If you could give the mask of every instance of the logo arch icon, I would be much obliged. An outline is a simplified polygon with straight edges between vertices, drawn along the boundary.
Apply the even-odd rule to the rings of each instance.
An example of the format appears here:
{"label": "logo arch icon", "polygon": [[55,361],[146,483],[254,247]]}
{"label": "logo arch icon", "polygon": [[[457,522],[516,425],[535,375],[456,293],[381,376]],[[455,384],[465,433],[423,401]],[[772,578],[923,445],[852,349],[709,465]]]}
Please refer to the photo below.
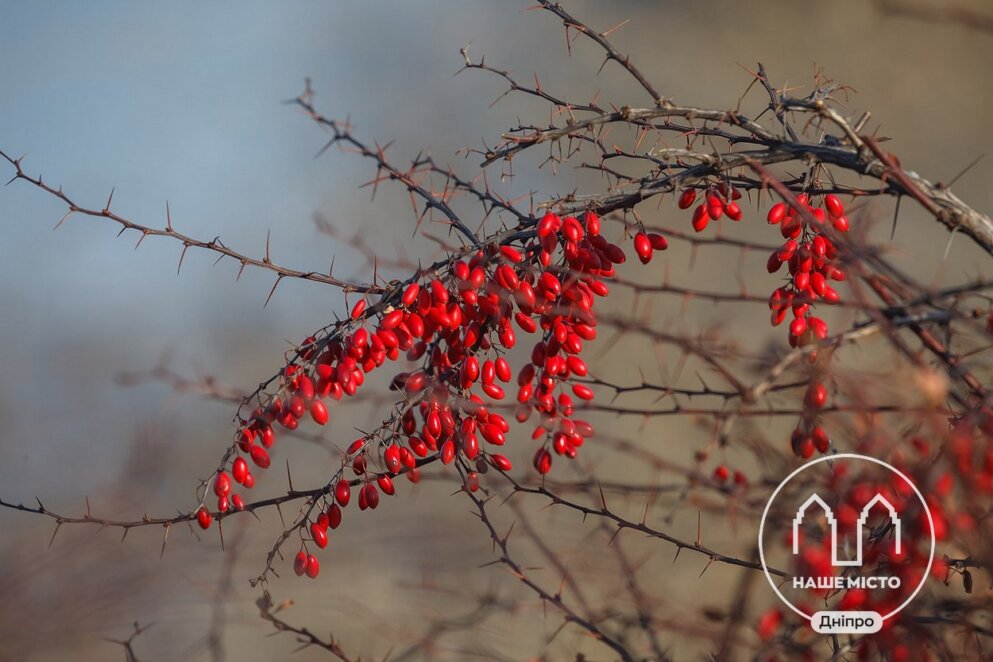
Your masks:
{"label": "logo arch icon", "polygon": [[856,541],[856,550],[854,559],[840,559],[840,549],[837,519],[834,515],[833,510],[818,494],[813,493],[798,509],[792,524],[793,555],[799,554],[800,540],[799,532],[807,511],[812,506],[816,504],[823,512],[830,528],[832,553],[832,565],[838,567],[855,567],[863,565],[863,538],[862,531],[873,508],[877,505],[884,507],[888,513],[894,529],[895,544],[894,550],[897,554],[901,553],[901,521],[893,505],[882,495],[877,493],[863,508],[857,522]]}

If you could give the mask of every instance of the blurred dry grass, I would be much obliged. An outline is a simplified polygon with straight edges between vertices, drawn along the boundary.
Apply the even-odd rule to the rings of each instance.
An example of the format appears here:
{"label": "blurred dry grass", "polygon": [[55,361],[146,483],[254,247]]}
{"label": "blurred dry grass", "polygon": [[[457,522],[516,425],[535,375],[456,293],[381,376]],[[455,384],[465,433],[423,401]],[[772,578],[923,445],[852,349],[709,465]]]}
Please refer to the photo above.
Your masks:
{"label": "blurred dry grass", "polygon": [[[186,397],[173,404],[164,388],[120,389],[113,375],[150,366],[167,346],[180,346],[175,363],[247,386],[273,370],[289,340],[299,340],[342,303],[307,285],[284,284],[271,309],[260,310],[269,283],[250,276],[235,290],[226,272],[193,255],[183,280],[166,280],[174,254],[163,252],[56,276],[45,297],[31,296],[15,277],[4,282],[0,388],[0,446],[7,460],[0,496],[28,499],[37,494],[58,510],[80,511],[85,490],[96,512],[130,517],[189,508],[196,476],[206,471],[229,436],[229,410]],[[745,69],[761,59],[777,84],[809,85],[816,66],[852,87],[851,108],[867,109],[906,167],[943,182],[993,147],[987,65],[993,58],[993,37],[964,27],[882,15],[872,3],[850,0],[825,2],[568,3],[571,10],[601,29],[632,19],[614,38],[669,97],[703,106],[733,107],[750,80]],[[225,563],[235,562],[222,639],[230,659],[281,659],[294,647],[288,635],[271,638],[254,605],[258,592],[248,586],[279,526],[276,514],[231,523],[239,539],[237,558],[229,561],[212,533],[201,540],[177,527],[161,560],[159,530],[133,531],[121,545],[112,531],[62,530],[49,550],[50,522],[0,511],[0,660],[105,660],[124,656],[103,638],[126,638],[133,621],[156,624],[135,643],[143,660],[208,658],[212,606]],[[341,7],[322,51],[313,53],[315,87],[329,114],[350,113],[365,137],[399,141],[393,149],[402,157],[425,147],[456,163],[455,150],[489,140],[524,116],[544,120],[547,110],[510,99],[488,108],[502,90],[498,81],[470,72],[452,80],[460,47],[471,41],[473,53],[523,76],[538,71],[544,84],[580,100],[602,90],[602,97],[631,105],[646,101],[609,67],[597,78],[598,54],[582,45],[567,59],[559,26],[547,16],[521,12],[527,3],[429,3],[392,15],[360,2]],[[393,641],[416,641],[422,623],[471,610],[473,598],[491,590],[510,602],[524,596],[516,619],[487,621],[437,642],[440,659],[464,659],[469,648],[517,660],[540,651],[551,636],[550,660],[590,645],[531,600],[502,569],[478,567],[492,558],[484,531],[449,483],[429,480],[368,516],[350,517],[334,537],[319,582],[280,580],[271,587],[276,598],[297,601],[285,617],[322,634],[333,631],[348,651],[373,657],[386,656]],[[410,256],[428,258],[434,249],[428,241],[410,240],[406,197],[385,193],[373,204],[353,187],[371,176],[364,164],[335,154],[280,176],[308,183],[286,191],[348,230],[391,239]],[[722,606],[737,572],[715,566],[698,578],[706,562],[624,534],[621,542],[640,565],[638,576],[672,619],[672,629],[662,633],[675,659],[693,659],[707,649],[686,625],[702,608]],[[947,234],[906,204],[892,249],[925,283],[991,274],[977,251],[959,238],[942,261]],[[529,514],[562,550],[575,577],[603,600],[622,599],[609,587],[598,586],[604,565],[615,563],[600,534],[577,526],[577,515],[533,506]],[[764,311],[660,298],[652,307],[653,320],[677,330],[732,324],[756,348],[769,341]],[[687,464],[710,432],[687,421],[626,419],[598,421],[610,434],[667,451],[674,462]],[[686,250],[672,250],[637,277],[650,281],[668,276],[704,287],[728,286],[746,268],[736,258],[691,261]],[[312,244],[294,257],[316,268],[348,248],[316,235],[305,219],[254,218],[224,239],[251,241],[276,222],[284,251],[298,236]],[[642,340],[601,352],[594,371],[608,380],[631,381],[637,363],[651,379],[671,372],[677,360]],[[746,557],[753,548],[753,529],[720,512],[703,517],[704,543]],[[336,460],[320,449],[287,441],[275,464],[292,456],[295,481],[317,480]],[[959,195],[978,209],[993,210],[993,162],[987,158],[955,184]],[[45,265],[51,245],[88,236],[110,243],[109,232],[84,226],[25,238],[18,251]],[[596,178],[567,171],[555,180],[522,162],[509,190],[563,191]],[[597,449],[595,440],[583,452],[602,476],[650,482],[659,474]],[[116,304],[80,313],[70,301],[107,286],[100,276],[117,269],[116,277],[140,280],[140,293],[104,294]],[[668,514],[667,530],[692,540],[706,498],[701,496]],[[336,418],[330,436],[341,445],[375,413],[361,408]],[[884,242],[889,232],[890,202],[869,203],[860,218]],[[350,86],[320,76],[321,59],[344,59],[357,72]],[[665,206],[648,219],[662,225],[686,223]],[[522,437],[511,444],[519,467],[527,466],[529,443]],[[637,521],[645,502],[615,503]],[[273,471],[260,490],[280,490],[281,471]],[[534,549],[521,538],[521,557],[541,563]],[[757,224],[745,223],[731,231],[756,238]],[[366,52],[360,44],[373,36],[355,27],[374,28],[376,45]],[[614,312],[630,314],[633,302],[614,300]],[[19,140],[28,143],[40,127],[25,126]],[[504,508],[496,513],[505,527],[516,517]],[[663,498],[653,511],[661,523],[668,510]],[[25,340],[44,327],[44,346]],[[559,578],[547,568],[538,574],[552,585]],[[295,659],[323,659],[317,651],[303,651]],[[365,268],[354,256],[344,262],[357,272]],[[281,41],[261,40],[258,49],[276,48]],[[35,224],[38,219],[17,217],[7,223]],[[155,154],[138,154],[137,169]]]}

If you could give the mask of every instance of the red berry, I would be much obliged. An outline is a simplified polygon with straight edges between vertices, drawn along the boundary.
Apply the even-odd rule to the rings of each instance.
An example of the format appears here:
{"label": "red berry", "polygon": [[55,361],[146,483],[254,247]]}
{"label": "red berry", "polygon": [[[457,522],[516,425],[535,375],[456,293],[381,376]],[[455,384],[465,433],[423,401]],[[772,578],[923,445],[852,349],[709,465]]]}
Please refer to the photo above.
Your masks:
{"label": "red berry", "polygon": [[316,399],[311,402],[310,409],[311,416],[316,423],[323,426],[327,423],[329,418],[328,411],[324,403]]}
{"label": "red berry", "polygon": [[226,471],[220,471],[215,480],[213,488],[215,495],[220,497],[228,495],[230,493],[231,489],[230,479]]}
{"label": "red berry", "polygon": [[799,247],[798,243],[792,239],[788,239],[779,250],[777,254],[779,259],[784,262],[789,261],[796,253]]}
{"label": "red berry", "polygon": [[736,221],[740,221],[742,218],[742,211],[737,202],[731,202],[726,205],[725,210],[727,214],[732,220]]}
{"label": "red berry", "polygon": [[634,242],[635,251],[643,264],[647,264],[652,259],[653,248],[647,234],[643,232],[639,232],[635,235]]}
{"label": "red berry", "polygon": [[425,430],[433,437],[437,438],[442,433],[442,420],[437,410],[435,410],[430,412],[425,422]]}
{"label": "red berry", "polygon": [[779,202],[772,206],[769,211],[767,217],[768,224],[777,224],[781,222],[786,215],[787,207],[785,203]]}
{"label": "red berry", "polygon": [[505,392],[503,388],[496,384],[492,383],[483,386],[483,390],[485,394],[492,398],[496,400],[500,400],[504,398]]}
{"label": "red berry", "polygon": [[391,496],[395,494],[395,489],[394,484],[392,480],[389,476],[385,475],[380,475],[377,479],[377,483],[382,491],[386,494]]}
{"label": "red berry", "polygon": [[209,528],[213,518],[210,512],[201,505],[196,514],[196,518],[200,527],[205,530]]}
{"label": "red berry", "polygon": [[479,376],[480,373],[478,359],[474,356],[469,356],[463,363],[460,372],[462,387],[467,388],[473,384]]}
{"label": "red berry", "polygon": [[824,199],[824,203],[827,210],[831,217],[836,218],[843,216],[845,211],[843,205],[838,197],[833,194],[827,194]]}
{"label": "red berry", "polygon": [[586,233],[591,236],[596,236],[600,234],[601,228],[600,218],[594,212],[587,212],[584,217]]}
{"label": "red berry", "polygon": [[373,509],[377,508],[379,501],[379,495],[378,491],[373,483],[367,483],[362,489],[362,493],[365,497],[368,508]]}
{"label": "red berry", "polygon": [[552,273],[547,271],[542,273],[539,279],[540,284],[545,293],[545,299],[555,300],[561,293],[562,288],[559,279]]}
{"label": "red berry", "polygon": [[509,459],[502,455],[499,454],[489,455],[492,465],[502,471],[510,471],[512,468],[512,464]]}
{"label": "red berry", "polygon": [[[602,254],[611,264],[623,264],[626,260],[626,256],[623,250],[615,244],[609,243],[602,248]],[[612,267],[609,272],[605,269],[601,269],[601,275],[613,275]]]}
{"label": "red berry", "polygon": [[681,209],[687,209],[693,204],[696,199],[697,193],[695,189],[685,189],[681,194],[678,200],[678,207]]}
{"label": "red berry", "polygon": [[728,468],[724,465],[720,465],[714,469],[714,478],[720,482],[725,482],[729,477],[730,473]]}
{"label": "red berry", "polygon": [[426,376],[423,371],[418,371],[407,376],[404,387],[406,392],[410,395],[416,394],[423,390],[426,382]]}
{"label": "red berry", "polygon": [[400,461],[402,466],[408,469],[416,468],[417,464],[416,456],[408,448],[400,447],[399,451]]}
{"label": "red berry", "polygon": [[782,622],[783,618],[782,612],[774,608],[767,611],[761,616],[757,627],[760,638],[764,640],[771,639],[777,632]]}
{"label": "red berry", "polygon": [[790,335],[797,337],[801,336],[807,330],[807,322],[805,317],[796,317],[790,325]]}
{"label": "red berry", "polygon": [[404,311],[397,309],[399,310],[394,310],[383,316],[379,327],[384,330],[390,330],[394,329],[402,322],[405,315]]}
{"label": "red berry", "polygon": [[398,473],[402,468],[400,457],[400,447],[393,445],[386,448],[384,452],[384,462],[388,471],[394,475]]}
{"label": "red berry", "polygon": [[325,548],[328,543],[328,538],[326,530],[317,523],[316,522],[311,524],[310,529],[311,535],[315,544],[320,548]]}
{"label": "red berry", "polygon": [[588,401],[594,399],[594,393],[590,388],[583,384],[575,384],[572,388],[573,393],[578,397],[584,400]]}
{"label": "red berry", "polygon": [[344,507],[348,505],[350,499],[351,491],[348,481],[342,479],[337,482],[335,489],[335,498],[338,504],[342,507]]}
{"label": "red berry", "polygon": [[509,382],[512,376],[512,371],[509,363],[505,357],[499,357],[495,362],[495,372],[496,376],[500,381]]}
{"label": "red berry", "polygon": [[475,434],[468,434],[463,438],[462,445],[462,453],[470,460],[475,460],[479,453],[479,446],[478,439]]}
{"label": "red berry", "polygon": [[569,242],[579,242],[582,238],[584,234],[584,230],[578,220],[571,216],[564,218],[562,226],[562,234]]}
{"label": "red berry", "polygon": [[244,484],[246,476],[249,474],[249,468],[245,459],[239,456],[235,460],[232,467],[232,475],[236,482],[240,484]]}
{"label": "red berry", "polygon": [[822,319],[814,317],[808,317],[807,320],[809,329],[813,332],[815,337],[819,340],[823,340],[827,338],[828,334],[828,326]]}
{"label": "red berry", "polygon": [[706,201],[707,211],[710,217],[714,220],[718,220],[724,215],[724,204],[718,196],[713,194],[707,196]]}
{"label": "red berry", "polygon": [[311,578],[316,578],[320,571],[320,563],[316,556],[312,555],[307,555],[306,564],[306,575]]}
{"label": "red berry", "polygon": [[430,284],[430,288],[431,296],[435,306],[443,306],[447,304],[449,299],[449,294],[444,282],[439,279],[433,279]]}
{"label": "red berry", "polygon": [[668,247],[668,243],[665,237],[659,234],[655,233],[650,233],[647,235],[653,249],[656,250],[666,250]]}
{"label": "red berry", "polygon": [[800,429],[796,429],[792,434],[791,439],[791,447],[795,455],[806,460],[812,456],[814,449],[814,444],[810,436],[805,435]]}
{"label": "red berry", "polygon": [[496,425],[491,423],[482,426],[481,433],[486,441],[494,445],[505,445],[505,436],[503,431]]}
{"label": "red berry", "polygon": [[819,452],[824,453],[828,451],[830,444],[829,438],[825,430],[819,426],[813,428],[811,435],[814,445]]}
{"label": "red berry", "polygon": [[246,428],[239,431],[237,438],[239,447],[247,453],[254,440],[256,435],[255,431],[250,428]]}
{"label": "red berry", "polygon": [[303,398],[297,395],[293,395],[288,404],[288,411],[294,418],[298,419],[302,418],[306,410],[306,404]]}
{"label": "red berry", "polygon": [[844,611],[857,610],[864,604],[868,596],[867,591],[861,588],[852,588],[847,591],[839,602],[837,608]]}
{"label": "red berry", "polygon": [[483,384],[488,385],[493,384],[496,376],[495,363],[490,360],[486,360],[482,367],[481,375]]}
{"label": "red berry", "polygon": [[308,559],[307,554],[302,550],[300,550],[294,560],[294,571],[297,576],[301,576],[307,571]]}
{"label": "red berry", "polygon": [[537,229],[537,233],[538,237],[545,237],[557,231],[561,225],[561,220],[558,216],[551,212],[547,212],[543,218],[538,222]]}
{"label": "red berry", "polygon": [[521,252],[511,246],[501,246],[500,251],[504,258],[505,258],[511,262],[516,263],[521,262],[523,258]]}
{"label": "red berry", "polygon": [[498,283],[508,290],[515,291],[519,288],[520,282],[519,277],[512,268],[505,264],[497,267],[494,276]]}
{"label": "red berry", "polygon": [[267,451],[262,446],[253,446],[250,452],[250,456],[253,462],[260,468],[265,469],[269,467],[271,463],[271,459]]}
{"label": "red berry", "polygon": [[420,290],[420,286],[416,283],[412,283],[406,287],[402,296],[402,302],[404,306],[409,307],[413,305],[417,300]]}
{"label": "red berry", "polygon": [[701,232],[706,228],[709,223],[710,219],[709,213],[707,207],[703,204],[701,204],[695,208],[692,220],[692,226],[696,232]]}
{"label": "red berry", "polygon": [[308,375],[302,375],[294,381],[296,385],[296,393],[306,401],[312,399],[315,394],[315,388],[313,380]]}
{"label": "red berry", "polygon": [[805,396],[804,402],[807,407],[819,409],[824,407],[827,401],[827,391],[823,384],[814,382],[809,386]]}
{"label": "red berry", "polygon": [[360,318],[364,312],[366,308],[367,303],[365,299],[361,299],[352,307],[350,315],[352,320],[356,320]]}
{"label": "red berry", "polygon": [[545,448],[539,448],[535,455],[533,462],[535,468],[540,474],[545,475],[550,471],[552,460],[551,454]]}
{"label": "red berry", "polygon": [[329,526],[332,530],[338,528],[342,520],[342,512],[340,506],[335,503],[328,508],[328,518]]}
{"label": "red berry", "polygon": [[567,359],[567,366],[570,372],[579,376],[586,376],[588,373],[587,363],[581,358],[577,356],[569,356]]}

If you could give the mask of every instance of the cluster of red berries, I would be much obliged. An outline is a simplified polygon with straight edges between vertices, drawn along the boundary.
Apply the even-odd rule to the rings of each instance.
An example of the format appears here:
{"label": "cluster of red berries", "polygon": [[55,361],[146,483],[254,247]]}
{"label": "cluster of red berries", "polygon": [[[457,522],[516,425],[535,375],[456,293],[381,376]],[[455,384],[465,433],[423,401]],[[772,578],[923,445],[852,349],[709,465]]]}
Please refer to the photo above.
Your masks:
{"label": "cluster of red berries", "polygon": [[843,205],[837,196],[830,194],[823,197],[823,207],[815,207],[809,204],[807,194],[799,194],[796,201],[804,211],[781,202],[772,206],[767,217],[769,224],[779,225],[785,243],[771,254],[767,263],[768,273],[776,273],[784,264],[788,265],[790,280],[774,291],[769,300],[773,326],[777,326],[784,321],[788,311],[792,310],[793,320],[789,326],[789,341],[792,348],[827,338],[828,326],[822,319],[809,314],[812,305],[820,301],[829,304],[837,303],[840,297],[829,281],[844,281],[845,273],[836,265],[839,251],[833,242],[821,230],[829,224],[838,232],[847,232],[849,225]]}
{"label": "cluster of red berries", "polygon": [[[490,405],[506,399],[506,386],[516,381],[515,419],[521,424],[537,414],[531,438],[541,441],[532,461],[539,474],[549,473],[555,455],[573,458],[594,429],[587,422],[574,418],[575,400],[590,401],[595,393],[582,379],[589,371],[581,355],[586,342],[597,337],[594,301],[609,294],[607,281],[626,258],[622,249],[602,236],[600,218],[590,211],[580,219],[548,212],[517,245],[492,243],[452,259],[445,269],[426,274],[371,306],[364,297],[351,308],[349,317],[324,338],[307,338],[282,371],[278,391],[239,428],[230,456],[232,465],[216,472],[212,485],[219,513],[246,507],[242,497],[232,492],[233,482],[250,490],[255,481],[249,463],[268,469],[278,426],[293,431],[307,414],[318,426],[329,423],[328,403],[356,394],[370,372],[402,356],[422,367],[393,376],[390,388],[405,394],[396,414],[397,425],[351,443],[342,468],[314,508],[316,518],[299,524],[303,546],[293,563],[296,574],[316,577],[321,566],[306,544],[326,548],[329,530],[339,527],[355,486],[359,510],[376,509],[382,495],[396,494],[393,478],[402,473],[417,483],[420,463],[434,458],[447,465],[457,461],[467,490],[477,491],[481,472],[512,469],[509,458],[492,450],[504,445],[511,424]],[[769,259],[770,272],[788,263],[792,279],[773,293],[773,323],[778,325],[792,308],[791,345],[802,345],[826,336],[826,324],[808,313],[814,301],[835,302],[839,296],[826,280],[843,280],[844,274],[835,266],[838,251],[817,225],[830,222],[837,231],[848,229],[843,207],[835,195],[824,196],[824,209],[813,208],[801,194],[804,214],[781,203],[771,209],[768,222],[780,225],[786,243]],[[826,405],[827,390],[814,381],[806,393],[804,423],[794,436],[794,449],[801,457],[829,447],[826,433],[816,423],[816,412]],[[711,220],[742,218],[738,190],[720,185],[707,187],[704,201],[694,210],[693,228],[701,232]],[[668,245],[663,236],[639,230],[634,237],[634,251],[644,265]],[[539,335],[527,363],[515,374],[505,352],[516,346],[518,332]],[[698,193],[688,188],[678,199],[683,210],[693,205]],[[202,506],[196,514],[200,527],[209,528],[213,515]],[[722,465],[713,472],[717,482],[727,482],[732,472]],[[745,475],[735,471],[734,484],[747,487]],[[343,476],[348,467],[355,479]]]}
{"label": "cluster of red berries", "polygon": [[818,424],[820,413],[827,403],[828,394],[825,385],[815,377],[810,382],[804,396],[804,405],[800,423],[792,433],[790,442],[793,453],[800,458],[807,459],[811,457],[815,449],[821,453],[827,453],[830,447],[830,439],[824,428]]}
{"label": "cluster of red berries", "polygon": [[[772,326],[780,326],[792,310],[793,319],[789,326],[789,342],[792,347],[803,346],[827,338],[829,325],[822,319],[811,315],[812,306],[819,302],[830,304],[837,303],[840,297],[829,281],[844,281],[845,273],[838,265],[839,250],[823,230],[829,225],[837,232],[848,232],[849,224],[842,201],[834,194],[823,195],[822,206],[813,206],[807,193],[796,196],[796,206],[781,202],[774,204],[768,212],[768,224],[778,225],[785,241],[781,247],[773,251],[767,262],[768,273],[777,273],[786,263],[789,273],[789,281],[774,290],[769,299]],[[819,413],[827,404],[827,388],[816,378],[811,381],[804,397],[804,416],[791,437],[791,448],[798,457],[810,458],[815,450],[825,454],[830,446],[830,440],[825,430],[817,424]],[[697,232],[703,231],[712,220],[719,220],[725,215],[735,221],[742,220],[742,210],[736,201],[742,196],[734,187],[728,188],[721,184],[707,187],[705,197],[693,210],[692,225]],[[685,189],[677,201],[681,209],[689,209],[697,201],[697,190]],[[714,475],[721,483],[727,479],[727,468],[718,467]]]}
{"label": "cluster of red berries", "polygon": [[[586,213],[583,224],[573,217],[561,218],[549,212],[538,222],[536,234],[540,248],[539,263],[546,269],[541,273],[527,273],[521,287],[525,291],[530,290],[529,281],[534,280],[536,296],[528,295],[524,313],[537,317],[544,336],[533,348],[530,362],[518,373],[517,420],[523,422],[536,410],[541,417],[531,437],[545,442],[536,452],[532,463],[540,474],[547,474],[552,464],[552,453],[573,458],[585,439],[594,434],[591,426],[584,421],[573,419],[573,395],[585,402],[594,398],[594,392],[585,384],[573,383],[570,396],[565,387],[572,378],[587,376],[588,367],[580,355],[584,342],[596,338],[596,318],[592,309],[596,298],[607,296],[609,290],[604,280],[614,275],[614,265],[625,262],[626,256],[620,247],[607,241],[601,234],[600,220],[594,213]],[[637,233],[634,245],[642,262],[647,263],[655,249],[664,250],[667,245],[662,236]],[[551,256],[561,249],[562,263],[552,268]],[[555,393],[557,388],[562,389],[556,399]]]}
{"label": "cluster of red berries", "polygon": [[[423,362],[419,369],[394,375],[390,388],[404,393],[395,428],[356,440],[347,448],[345,464],[357,477],[350,481],[340,472],[316,509],[317,519],[308,525],[309,541],[323,549],[328,543],[328,530],[338,527],[355,485],[361,510],[377,508],[381,494],[395,494],[394,477],[403,472],[413,483],[419,480],[419,463],[433,457],[447,465],[458,460],[467,491],[479,489],[479,475],[491,467],[504,472],[512,468],[509,458],[490,449],[504,445],[510,426],[505,417],[489,408],[506,397],[505,385],[517,381],[515,419],[522,423],[538,413],[532,438],[541,441],[532,462],[541,475],[550,471],[554,454],[573,458],[593,430],[589,423],[574,418],[575,400],[593,400],[594,391],[576,378],[586,377],[589,368],[581,356],[585,343],[596,338],[595,300],[608,294],[606,281],[626,258],[622,249],[602,236],[600,217],[590,212],[580,219],[548,212],[535,225],[522,246],[490,244],[450,262],[446,270],[389,295],[373,307],[363,298],[352,307],[349,318],[324,339],[307,338],[282,373],[279,388],[266,405],[255,410],[235,436],[230,471],[223,467],[212,479],[219,513],[246,507],[242,497],[231,492],[231,480],[249,489],[255,484],[248,460],[261,469],[268,468],[278,425],[292,431],[307,414],[321,426],[329,422],[328,402],[354,395],[370,372],[404,354],[407,360]],[[530,359],[516,374],[504,353],[516,345],[518,331],[541,336],[533,346]],[[635,250],[643,264],[668,245],[660,234],[638,232],[634,240]],[[304,547],[293,564],[297,575],[317,576],[320,563]],[[210,527],[212,514],[202,506],[196,515],[201,528]]]}
{"label": "cluster of red berries", "polygon": [[[770,255],[767,263],[768,273],[776,273],[784,263],[788,265],[790,280],[772,293],[769,300],[773,327],[782,324],[791,309],[794,318],[789,327],[789,340],[792,348],[827,338],[828,326],[822,319],[809,315],[811,306],[819,301],[831,304],[839,301],[839,295],[828,281],[843,281],[846,275],[837,265],[838,249],[822,229],[829,224],[838,232],[848,232],[849,224],[842,201],[834,194],[823,196],[823,207],[815,207],[809,203],[809,196],[801,194],[796,197],[797,207],[781,201],[772,206],[767,216],[768,224],[779,225],[785,243]],[[729,191],[723,184],[707,188],[705,199],[695,207],[692,218],[694,231],[702,232],[712,220],[719,220],[725,215],[735,221],[740,221],[744,215],[737,201],[742,194],[732,186]],[[685,189],[678,199],[679,209],[689,209],[697,199],[697,190]]]}
{"label": "cluster of red berries", "polygon": [[[713,478],[721,485],[727,484],[732,477],[732,471],[724,464],[720,464],[714,469]],[[733,470],[733,486],[738,490],[748,490],[749,482],[745,474],[739,470]]]}
{"label": "cluster of red berries", "polygon": [[[734,221],[741,221],[743,214],[741,209],[737,202],[741,197],[741,193],[733,187],[729,190],[721,183],[716,186],[708,187],[703,201],[699,203],[693,211],[692,220],[692,226],[696,232],[701,232],[709,225],[710,221],[717,221],[726,215]],[[689,188],[684,190],[678,199],[678,208],[687,209],[693,205],[697,198],[697,190]]]}
{"label": "cluster of red berries", "polygon": [[[821,208],[810,205],[807,194],[799,194],[796,200],[801,207],[788,206],[782,202],[773,205],[766,218],[771,225],[779,225],[785,244],[769,256],[767,270],[773,274],[787,263],[790,278],[787,284],[776,289],[770,297],[769,304],[772,311],[772,323],[775,327],[783,322],[788,311],[792,311],[793,319],[789,326],[789,342],[792,347],[804,346],[828,337],[828,325],[824,320],[810,314],[812,306],[819,302],[835,304],[841,298],[828,281],[844,281],[845,273],[837,266],[839,250],[822,229],[829,224],[836,232],[847,232],[849,227],[844,207],[839,198],[832,194],[824,195]],[[824,428],[817,424],[821,411],[827,404],[828,394],[826,386],[814,376],[809,384],[803,400],[804,410],[800,423],[791,436],[791,450],[800,458],[809,459],[815,450],[824,454],[830,449],[830,439]]]}

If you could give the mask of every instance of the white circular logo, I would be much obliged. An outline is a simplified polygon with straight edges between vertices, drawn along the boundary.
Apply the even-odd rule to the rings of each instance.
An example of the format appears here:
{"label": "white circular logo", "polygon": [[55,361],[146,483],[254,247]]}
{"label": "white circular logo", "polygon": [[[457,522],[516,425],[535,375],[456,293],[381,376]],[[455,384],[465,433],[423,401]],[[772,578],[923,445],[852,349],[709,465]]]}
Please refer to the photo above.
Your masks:
{"label": "white circular logo", "polygon": [[[905,474],[882,460],[858,454],[844,453],[820,457],[797,468],[775,488],[761,516],[758,539],[761,566],[773,591],[791,610],[811,622],[812,628],[821,633],[869,633],[879,631],[884,621],[902,610],[924,587],[935,556],[934,520],[923,494]],[[767,536],[771,531],[785,534],[785,549],[776,560],[794,569],[793,574],[784,570],[770,570],[772,549],[767,550]],[[926,566],[918,579],[915,573],[925,555],[920,548],[920,534],[915,541],[908,536],[916,529],[923,536],[924,522],[931,542]],[[822,598],[828,608],[818,611],[800,602],[812,595]],[[918,560],[918,565],[905,563],[908,557]],[[826,603],[841,595],[833,606]],[[791,596],[784,594],[784,586]]]}

